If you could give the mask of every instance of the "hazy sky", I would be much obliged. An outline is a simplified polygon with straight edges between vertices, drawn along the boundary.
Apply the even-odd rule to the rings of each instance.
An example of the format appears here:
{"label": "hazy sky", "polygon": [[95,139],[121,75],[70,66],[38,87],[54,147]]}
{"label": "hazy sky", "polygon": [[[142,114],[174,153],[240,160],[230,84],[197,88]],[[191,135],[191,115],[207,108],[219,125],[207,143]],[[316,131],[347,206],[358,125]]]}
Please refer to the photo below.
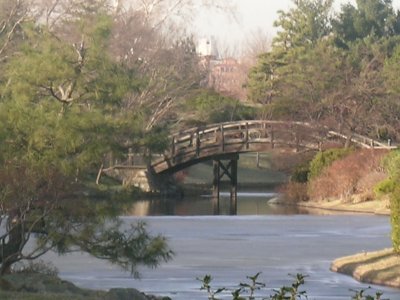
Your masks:
{"label": "hazy sky", "polygon": [[[218,40],[219,44],[226,44],[234,48],[241,48],[241,44],[245,42],[247,37],[260,29],[264,32],[268,33],[272,37],[277,30],[273,27],[273,23],[277,18],[277,11],[282,10],[287,11],[291,6],[292,0],[234,0],[237,7],[237,21],[227,17],[222,14],[199,13],[195,22],[196,26],[196,32],[201,36],[213,36]],[[340,8],[341,4],[349,2],[355,3],[355,0],[335,0],[335,7]],[[400,8],[400,0],[394,0],[393,5],[396,9]]]}

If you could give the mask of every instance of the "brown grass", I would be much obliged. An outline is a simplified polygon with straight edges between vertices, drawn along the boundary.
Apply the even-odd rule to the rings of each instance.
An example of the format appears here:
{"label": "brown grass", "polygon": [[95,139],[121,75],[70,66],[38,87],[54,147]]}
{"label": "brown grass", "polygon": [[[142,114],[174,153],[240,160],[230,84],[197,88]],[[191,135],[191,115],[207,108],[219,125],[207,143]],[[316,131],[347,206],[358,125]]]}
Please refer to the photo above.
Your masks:
{"label": "brown grass", "polygon": [[394,253],[393,249],[384,249],[384,250],[372,252],[366,252],[341,258],[334,261],[331,266],[331,270],[337,272],[352,276],[357,280],[363,282],[400,288],[400,256]]}

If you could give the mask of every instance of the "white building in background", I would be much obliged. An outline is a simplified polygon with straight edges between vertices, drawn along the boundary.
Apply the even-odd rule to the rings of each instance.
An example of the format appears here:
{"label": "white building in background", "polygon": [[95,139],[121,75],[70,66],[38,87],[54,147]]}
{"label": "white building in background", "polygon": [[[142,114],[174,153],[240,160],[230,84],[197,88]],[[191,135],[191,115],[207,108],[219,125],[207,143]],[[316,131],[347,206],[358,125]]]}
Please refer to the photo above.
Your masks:
{"label": "white building in background", "polygon": [[213,37],[204,37],[199,39],[197,44],[196,46],[196,50],[197,54],[201,57],[208,57],[212,59],[217,59],[218,57],[218,52],[215,38]]}
{"label": "white building in background", "polygon": [[221,58],[218,51],[216,40],[212,37],[208,37],[204,38],[200,38],[197,43],[196,48],[196,52],[200,59],[200,64],[208,73],[207,79],[203,83],[205,87],[212,88],[223,95],[235,98],[244,101],[246,100],[247,92],[244,86],[247,79],[248,68],[238,60],[233,58]]}

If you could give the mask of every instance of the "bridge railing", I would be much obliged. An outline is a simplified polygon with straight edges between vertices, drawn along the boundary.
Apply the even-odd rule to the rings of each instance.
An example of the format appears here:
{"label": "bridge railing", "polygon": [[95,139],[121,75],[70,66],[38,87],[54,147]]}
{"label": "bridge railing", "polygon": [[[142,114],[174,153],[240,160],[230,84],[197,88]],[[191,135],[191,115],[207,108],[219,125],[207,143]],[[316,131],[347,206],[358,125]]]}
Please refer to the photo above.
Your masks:
{"label": "bridge railing", "polygon": [[[308,123],[264,120],[249,120],[247,121],[238,121],[215,124],[184,130],[170,136],[171,140],[169,148],[163,154],[152,155],[152,167],[157,172],[162,172],[177,165],[186,163],[192,160],[228,153],[238,153],[252,151],[265,151],[266,149],[283,148],[288,148],[298,151],[316,150],[323,149],[327,142],[331,143],[340,140],[341,144],[347,141],[365,148],[376,148],[391,149],[398,148],[388,143],[383,143],[361,135],[353,134],[350,137],[334,131],[322,126],[315,126]],[[127,161],[116,165],[123,167],[131,167],[135,166],[130,152]]]}
{"label": "bridge railing", "polygon": [[168,161],[169,166],[204,155],[217,154],[222,154],[226,152],[243,152],[250,151],[250,148],[254,149],[259,145],[268,145],[272,148],[283,145],[298,149],[308,147],[314,149],[319,149],[321,142],[321,136],[326,136],[326,130],[322,128],[313,126],[307,123],[297,122],[271,121],[249,121],[229,122],[188,129],[180,132],[171,136],[171,145],[169,150],[164,153],[164,159],[152,164],[157,169],[157,165]]}
{"label": "bridge railing", "polygon": [[[272,121],[268,120],[264,121],[257,121],[250,121],[228,122],[215,125],[208,125],[203,127],[193,128],[179,132],[171,136],[172,140],[171,146],[172,154],[178,149],[196,146],[201,148],[201,144],[209,144],[217,142],[218,137],[220,142],[223,146],[223,142],[253,141],[257,140],[261,142],[265,142],[264,138],[274,138],[274,134],[278,139],[278,134],[282,138],[290,140],[290,135],[298,139],[310,139],[313,135],[316,140],[322,140],[324,135],[327,138],[336,137],[342,140],[347,140],[348,136],[328,129],[323,127],[316,127],[308,123],[298,122]],[[356,134],[352,134],[350,138],[352,143],[355,143],[365,148],[383,148],[388,149],[397,148],[389,143],[383,143],[361,135]],[[287,136],[283,136],[285,132]]]}
{"label": "bridge railing", "polygon": [[338,137],[345,140],[350,138],[350,142],[353,143],[357,144],[362,147],[365,148],[387,149],[395,149],[398,147],[394,145],[393,146],[390,140],[389,139],[387,143],[383,143],[379,141],[377,141],[371,138],[354,133],[349,136],[333,131],[329,131],[327,135],[332,136]]}

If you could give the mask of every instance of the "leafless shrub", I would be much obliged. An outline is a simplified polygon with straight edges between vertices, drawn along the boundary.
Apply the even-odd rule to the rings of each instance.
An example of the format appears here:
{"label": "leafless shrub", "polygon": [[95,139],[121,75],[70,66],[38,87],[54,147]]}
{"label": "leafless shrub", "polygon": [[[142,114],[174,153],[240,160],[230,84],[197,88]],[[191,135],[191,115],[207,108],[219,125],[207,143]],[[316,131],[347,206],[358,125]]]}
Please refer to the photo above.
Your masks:
{"label": "leafless shrub", "polygon": [[309,182],[309,195],[311,200],[318,200],[330,198],[341,198],[339,199],[350,201],[352,195],[365,193],[372,191],[377,182],[383,179],[385,175],[381,166],[381,158],[388,152],[385,150],[363,149],[350,154],[344,158],[333,162],[321,175]]}

